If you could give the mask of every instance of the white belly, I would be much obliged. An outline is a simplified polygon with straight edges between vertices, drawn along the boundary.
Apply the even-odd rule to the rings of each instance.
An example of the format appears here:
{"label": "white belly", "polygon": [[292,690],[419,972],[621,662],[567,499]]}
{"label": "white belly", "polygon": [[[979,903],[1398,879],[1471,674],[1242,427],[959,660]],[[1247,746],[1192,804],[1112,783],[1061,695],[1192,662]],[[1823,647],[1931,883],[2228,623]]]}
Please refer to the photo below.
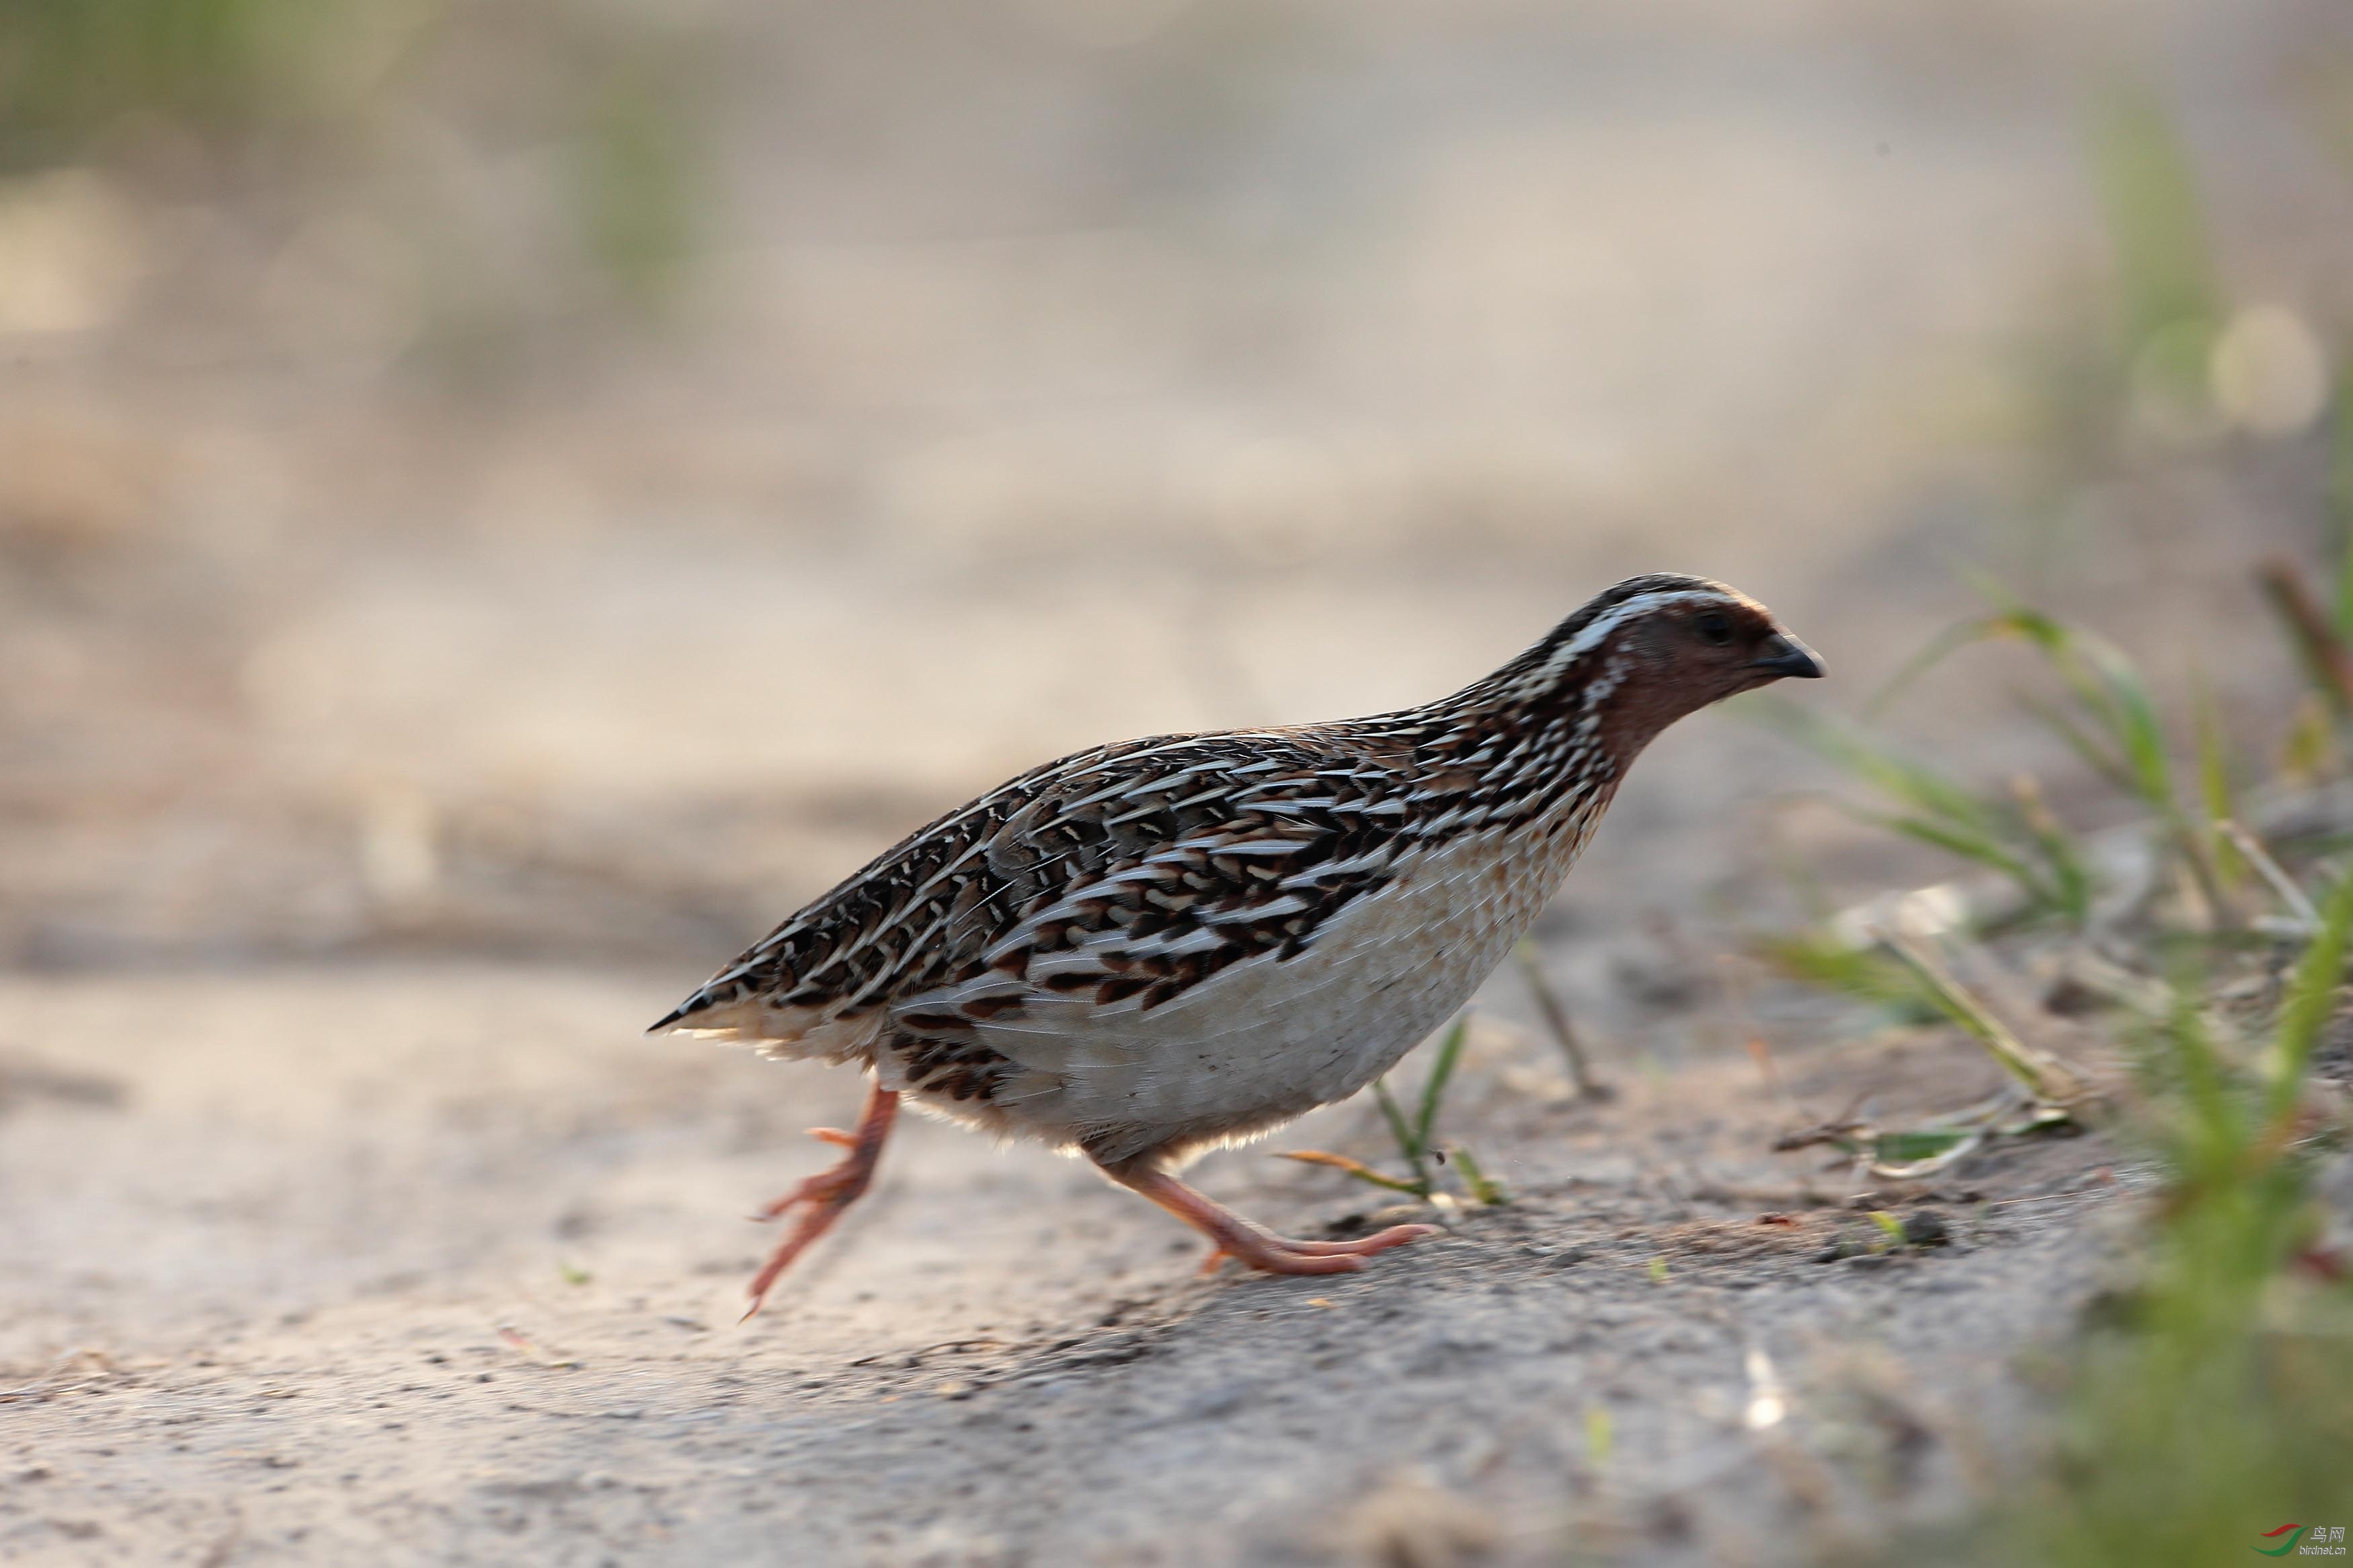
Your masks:
{"label": "white belly", "polygon": [[1588,834],[1566,827],[1551,844],[1522,842],[1502,855],[1493,841],[1466,837],[1409,868],[1389,887],[1346,908],[1302,955],[1282,963],[1271,953],[1233,965],[1150,1013],[1099,1014],[1082,1005],[1035,1007],[1022,1025],[983,1028],[986,1044],[1033,1070],[997,1098],[995,1121],[1010,1130],[1113,1160],[1163,1148],[1176,1156],[1271,1130],[1314,1107],[1347,1098],[1389,1068],[1464,1004],[1541,910]]}

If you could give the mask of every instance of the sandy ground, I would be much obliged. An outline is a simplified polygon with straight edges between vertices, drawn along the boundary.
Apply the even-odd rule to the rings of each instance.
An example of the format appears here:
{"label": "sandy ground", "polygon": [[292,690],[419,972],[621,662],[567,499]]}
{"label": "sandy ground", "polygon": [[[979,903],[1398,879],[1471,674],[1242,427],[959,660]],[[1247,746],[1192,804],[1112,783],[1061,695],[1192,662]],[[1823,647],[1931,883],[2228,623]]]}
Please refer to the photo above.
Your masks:
{"label": "sandy ground", "polygon": [[[1875,1200],[1945,1222],[1948,1244],[1880,1256],[1843,1175],[1765,1149],[1799,1104],[1932,1108],[1984,1088],[1989,1070],[1943,1036],[1788,1056],[1784,1101],[1746,1058],[1620,1077],[1623,1096],[1600,1106],[1566,1100],[1546,1043],[1499,1020],[1482,1028],[1455,1111],[1516,1198],[1348,1279],[1196,1279],[1197,1245],[1162,1216],[1064,1161],[914,1122],[858,1220],[748,1325],[734,1321],[764,1237],[738,1216],[822,1155],[797,1129],[853,1111],[853,1079],[634,1036],[673,988],[650,979],[538,968],[393,965],[292,973],[7,981],[0,1184],[11,1218],[0,1259],[0,1557],[25,1563],[963,1563],[1555,1561],[1565,1552],[1664,1563],[1793,1563],[1983,1499],[2018,1412],[2020,1355],[2063,1331],[2095,1274],[2085,1225],[2123,1193],[2095,1140],[2017,1148],[1939,1187]],[[1273,1225],[1307,1231],[1366,1224],[1366,1206],[1336,1179],[1251,1151],[1214,1158],[1204,1184]],[[1361,1106],[1326,1111],[1271,1145],[1379,1151]],[[1752,1405],[1769,1397],[1788,1417],[1752,1431]]]}
{"label": "sandy ground", "polygon": [[[63,653],[75,699],[18,689],[0,826],[11,968],[0,976],[0,1559],[30,1563],[1810,1563],[1993,1497],[2023,1441],[2033,1377],[2093,1291],[2129,1170],[2096,1139],[2010,1148],[1882,1207],[1934,1212],[1947,1242],[1883,1256],[1846,1179],[1770,1142],[1868,1097],[1885,1118],[1967,1104],[1994,1081],[1974,1047],[1947,1034],[1906,1042],[1767,986],[1736,955],[1746,935],[1792,918],[1790,862],[1852,895],[1899,884],[1931,865],[1786,792],[1820,780],[1787,744],[1721,713],[1684,724],[1647,756],[1539,934],[1544,957],[1623,1094],[1577,1104],[1514,974],[1495,979],[1448,1121],[1516,1196],[1346,1280],[1198,1279],[1196,1241],[1071,1163],[916,1122],[861,1214],[747,1326],[733,1321],[767,1237],[740,1217],[828,1157],[799,1131],[853,1114],[856,1081],[638,1033],[752,934],[915,823],[1023,763],[1110,733],[1359,712],[1430,695],[1489,668],[1619,569],[1692,542],[1666,526],[1637,540],[1415,542],[1234,576],[1216,560],[1158,571],[1151,536],[1105,538],[1081,558],[905,553],[807,539],[343,542],[299,574],[299,610],[197,562],[96,552],[26,581],[15,636]],[[1899,526],[1885,554],[1714,550],[1831,659],[1831,701],[1852,703],[1954,604]],[[1368,1223],[1364,1190],[1259,1149],[1207,1163],[1208,1190],[1291,1233]],[[1926,686],[1914,716],[1974,738],[1973,769],[2037,753],[1989,681]],[[2169,583],[2187,626],[2213,625],[2189,575],[2241,584],[2248,541],[2196,535],[2117,594]],[[1329,1110],[1272,1143],[1381,1157],[1377,1121],[1362,1102]],[[2209,667],[2225,686],[2279,690],[2270,649],[2239,637]],[[808,615],[710,616],[728,593]],[[1772,1046],[1778,1080],[1740,1047],[1753,1033]]]}

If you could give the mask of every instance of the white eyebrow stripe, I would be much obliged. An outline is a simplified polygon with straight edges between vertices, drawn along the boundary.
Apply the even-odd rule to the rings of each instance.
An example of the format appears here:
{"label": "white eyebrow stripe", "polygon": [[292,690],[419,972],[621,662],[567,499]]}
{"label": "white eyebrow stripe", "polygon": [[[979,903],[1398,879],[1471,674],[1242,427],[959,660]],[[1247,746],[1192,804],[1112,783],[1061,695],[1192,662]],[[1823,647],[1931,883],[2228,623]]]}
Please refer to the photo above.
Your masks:
{"label": "white eyebrow stripe", "polygon": [[1555,652],[1548,664],[1557,669],[1591,650],[1626,622],[1659,609],[1684,604],[1714,602],[1728,605],[1734,603],[1722,590],[1681,589],[1655,591],[1636,595],[1603,613]]}
{"label": "white eyebrow stripe", "polygon": [[1740,594],[1719,585],[1654,590],[1638,595],[1610,607],[1566,641],[1547,652],[1542,663],[1523,671],[1499,689],[1508,697],[1522,698],[1545,689],[1576,662],[1595,650],[1628,623],[1661,610],[1684,605],[1712,604],[1732,608],[1749,603]]}

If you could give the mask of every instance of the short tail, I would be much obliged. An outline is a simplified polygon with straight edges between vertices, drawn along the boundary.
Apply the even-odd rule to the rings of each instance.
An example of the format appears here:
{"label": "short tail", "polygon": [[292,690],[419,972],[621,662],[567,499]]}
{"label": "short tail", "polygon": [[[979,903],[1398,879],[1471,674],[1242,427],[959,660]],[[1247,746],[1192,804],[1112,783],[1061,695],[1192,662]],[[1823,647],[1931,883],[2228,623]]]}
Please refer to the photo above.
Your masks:
{"label": "short tail", "polygon": [[725,994],[708,983],[646,1030],[649,1035],[674,1032],[731,1036],[737,1033],[747,1011],[756,1010],[756,999]]}
{"label": "short tail", "polygon": [[794,1042],[826,1020],[822,1011],[799,1005],[778,1005],[758,989],[749,989],[737,983],[713,982],[698,990],[647,1030],[649,1034],[677,1033],[697,1037],[768,1047]]}

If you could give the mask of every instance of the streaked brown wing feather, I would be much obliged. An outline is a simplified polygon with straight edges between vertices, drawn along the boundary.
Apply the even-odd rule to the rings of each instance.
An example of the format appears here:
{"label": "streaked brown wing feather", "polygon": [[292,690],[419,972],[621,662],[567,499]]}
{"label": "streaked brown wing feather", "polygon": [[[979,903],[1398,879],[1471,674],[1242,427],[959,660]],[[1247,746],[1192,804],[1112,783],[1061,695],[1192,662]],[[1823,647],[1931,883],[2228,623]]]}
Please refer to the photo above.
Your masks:
{"label": "streaked brown wing feather", "polygon": [[1408,813],[1397,769],[1372,762],[1359,738],[1336,726],[1323,730],[1147,739],[1084,752],[1037,768],[918,831],[756,942],[659,1026],[778,1040],[890,1006],[900,1026],[920,1033],[1004,1019],[1029,1001],[1049,996],[1150,1009],[1233,963],[1273,948],[1295,953],[1337,910],[1383,883]]}

